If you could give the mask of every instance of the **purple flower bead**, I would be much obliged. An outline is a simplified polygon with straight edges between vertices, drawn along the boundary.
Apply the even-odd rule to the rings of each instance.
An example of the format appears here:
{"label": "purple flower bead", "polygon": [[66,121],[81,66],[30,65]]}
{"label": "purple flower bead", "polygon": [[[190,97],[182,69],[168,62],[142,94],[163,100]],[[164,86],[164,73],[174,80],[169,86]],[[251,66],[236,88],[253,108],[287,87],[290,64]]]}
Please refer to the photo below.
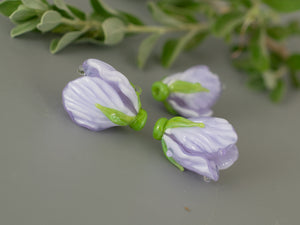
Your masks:
{"label": "purple flower bead", "polygon": [[181,170],[185,168],[207,177],[215,181],[219,180],[219,170],[224,170],[231,166],[238,158],[238,150],[236,144],[238,137],[232,125],[225,119],[210,117],[204,117],[185,119],[181,117],[175,117],[169,120],[163,118],[157,121],[154,130],[154,138],[162,140],[163,148],[165,154],[168,160],[169,160]]}
{"label": "purple flower bead", "polygon": [[221,83],[217,75],[212,73],[207,66],[195,66],[183,72],[172,75],[165,78],[161,81],[155,82],[152,87],[152,93],[154,98],[159,101],[163,101],[166,107],[171,113],[187,117],[211,116],[212,112],[211,108],[215,103],[219,97],[221,93]]}
{"label": "purple flower bead", "polygon": [[73,121],[79,125],[95,131],[99,131],[111,127],[121,125],[129,125],[134,129],[138,130],[142,128],[146,122],[147,114],[141,107],[141,106],[138,94],[125,76],[116,70],[111,66],[99,60],[93,59],[89,59],[84,62],[82,66],[85,76],[79,78],[68,83],[62,92],[63,104],[65,109]]}

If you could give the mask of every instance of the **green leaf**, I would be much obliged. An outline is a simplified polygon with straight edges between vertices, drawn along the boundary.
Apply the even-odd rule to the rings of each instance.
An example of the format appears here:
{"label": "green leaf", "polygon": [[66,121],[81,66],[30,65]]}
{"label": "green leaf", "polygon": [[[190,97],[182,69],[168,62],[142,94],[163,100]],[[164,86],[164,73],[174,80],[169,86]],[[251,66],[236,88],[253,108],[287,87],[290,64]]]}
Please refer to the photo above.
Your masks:
{"label": "green leaf", "polygon": [[200,2],[197,2],[193,0],[189,1],[190,0],[185,0],[183,1],[177,1],[179,2],[173,1],[169,2],[169,3],[165,1],[158,1],[157,4],[158,6],[165,14],[170,15],[178,20],[179,20],[184,23],[197,23],[198,21],[194,14],[199,13],[200,10],[203,9]]}
{"label": "green leaf", "polygon": [[299,10],[300,10],[300,1],[298,0],[262,0],[263,2],[275,10],[278,10],[276,11],[286,13],[293,12]]}
{"label": "green leaf", "polygon": [[82,35],[87,31],[85,30],[81,30],[83,31],[75,31],[64,34],[61,39],[55,39],[51,42],[50,47],[50,51],[52,54],[56,53],[72,43],[73,42],[75,41]]}
{"label": "green leaf", "polygon": [[282,99],[284,95],[286,89],[286,85],[284,81],[282,80],[278,80],[278,81],[275,88],[270,92],[270,99],[274,102],[280,102]]}
{"label": "green leaf", "polygon": [[290,56],[287,61],[287,64],[290,69],[290,70],[295,71],[296,71],[300,70],[300,54],[294,54]]}
{"label": "green leaf", "polygon": [[157,4],[153,2],[149,2],[148,5],[148,7],[153,17],[156,21],[161,23],[165,25],[177,27],[183,25],[183,23],[182,22],[167,14],[162,10],[161,9]]}
{"label": "green leaf", "polygon": [[109,16],[114,16],[115,14],[115,12],[105,5],[102,1],[96,0],[90,0],[91,5],[94,10],[94,12],[95,12],[99,15],[101,15],[101,17],[106,18],[111,17]]}
{"label": "green leaf", "polygon": [[118,11],[118,17],[124,20],[129,23],[136,25],[144,25],[144,24],[140,19],[133,15],[132,14],[121,11]]}
{"label": "green leaf", "polygon": [[32,18],[32,17],[36,16],[36,14],[35,10],[29,8],[23,5],[19,5],[19,7],[11,14],[9,18],[13,21],[16,22],[20,22],[25,21]]}
{"label": "green leaf", "polygon": [[274,87],[275,89],[278,81],[276,80],[278,79],[275,72],[271,71],[265,71],[262,75],[262,77],[264,81],[264,83],[267,89],[272,90],[274,90]]}
{"label": "green leaf", "polygon": [[174,39],[170,39],[164,44],[162,53],[161,62],[163,66],[167,67],[171,66],[172,62],[173,61],[174,61],[178,54],[175,53],[176,46],[178,45],[179,41],[180,40]]}
{"label": "green leaf", "polygon": [[169,85],[169,88],[171,92],[176,92],[190,94],[190,93],[203,92],[209,92],[209,90],[205,88],[199,83],[193,83],[185,81],[179,80],[176,81]]}
{"label": "green leaf", "polygon": [[135,117],[133,116],[129,116],[122,112],[115,109],[110,108],[103,106],[99,104],[95,104],[96,107],[110,120],[114,123],[120,126],[125,126],[131,124],[135,119]]}
{"label": "green leaf", "polygon": [[298,89],[299,87],[300,89],[300,80],[298,75],[300,75],[295,73],[297,72],[293,71],[290,71],[290,79],[293,86],[293,87]]}
{"label": "green leaf", "polygon": [[94,39],[92,38],[87,37],[83,37],[78,39],[74,42],[77,43],[88,43],[97,45],[102,46],[104,45],[103,41]]}
{"label": "green leaf", "polygon": [[257,30],[253,32],[252,38],[250,41],[249,48],[251,55],[252,62],[256,69],[261,72],[267,71],[270,67],[270,58],[269,53],[266,46],[266,38],[265,31],[263,30]]}
{"label": "green leaf", "polygon": [[40,0],[22,0],[23,4],[27,7],[32,9],[44,11],[48,9],[48,6]]}
{"label": "green leaf", "polygon": [[85,20],[86,18],[86,14],[84,12],[77,8],[73,6],[69,5],[67,5],[68,9],[70,10],[72,14],[81,20]]}
{"label": "green leaf", "polygon": [[163,66],[166,67],[170,67],[176,59],[178,56],[185,48],[189,42],[197,33],[197,31],[193,30],[195,31],[191,31],[179,39],[172,39],[166,42],[163,48],[163,50],[161,60]]}
{"label": "green leaf", "polygon": [[112,17],[107,19],[103,22],[102,27],[104,34],[104,43],[107,45],[113,45],[119,43],[124,38],[125,32],[125,26],[123,22],[119,19],[115,17]]}
{"label": "green leaf", "polygon": [[138,61],[138,65],[141,69],[145,64],[145,63],[149,57],[154,46],[158,39],[159,39],[160,35],[161,34],[155,33],[153,34],[152,34],[145,39],[144,39],[139,48],[138,53],[138,58],[137,56]]}
{"label": "green leaf", "polygon": [[260,74],[251,74],[247,82],[247,86],[252,89],[255,90],[260,90],[258,91],[266,90],[266,86],[265,85],[264,80]]}
{"label": "green leaf", "polygon": [[43,32],[46,32],[51,30],[61,23],[62,17],[59,13],[53,10],[48,10],[50,11],[46,11],[43,15],[40,22],[37,26],[38,29]]}
{"label": "green leaf", "polygon": [[74,18],[75,17],[80,18],[78,19],[85,20],[86,18],[86,17],[85,13],[80,10],[74,6],[68,5],[62,0],[54,0],[54,4],[57,8],[61,10],[68,15],[68,17]]}
{"label": "green leaf", "polygon": [[215,23],[213,25],[212,29],[215,35],[219,37],[225,37],[234,31],[235,28],[243,23],[244,19],[244,14],[243,14],[239,12],[232,12],[225,14],[216,19]]}
{"label": "green leaf", "polygon": [[76,29],[72,26],[64,24],[59,24],[59,25],[52,29],[51,32],[53,33],[57,33],[62,34],[73,31],[76,31]]}
{"label": "green leaf", "polygon": [[69,10],[66,4],[63,0],[55,0],[53,1],[55,6],[58,8],[67,12],[69,12]]}
{"label": "green leaf", "polygon": [[[54,4],[59,10],[63,10],[61,12],[63,16],[65,16],[69,17],[74,18],[73,15],[73,14],[70,10],[67,5],[64,1],[65,0],[54,0]],[[67,15],[64,15],[65,14]]]}
{"label": "green leaf", "polygon": [[241,4],[248,8],[250,8],[253,4],[252,0],[228,0],[232,3],[230,4],[237,4],[235,5],[240,6]]}
{"label": "green leaf", "polygon": [[272,26],[267,28],[267,34],[272,38],[276,40],[282,40],[289,37],[289,36],[294,35],[300,34],[300,30],[299,23],[298,21],[292,21],[288,23],[288,24],[280,26],[281,25]]}
{"label": "green leaf", "polygon": [[18,6],[22,3],[21,2],[20,0],[5,0],[7,1],[2,1],[0,4],[0,13],[1,13],[5,16],[9,17],[16,9],[17,11]]}
{"label": "green leaf", "polygon": [[209,34],[209,32],[207,31],[202,31],[198,32],[187,44],[186,43],[185,50],[188,51],[196,47],[204,41],[205,39]]}
{"label": "green leaf", "polygon": [[18,25],[12,29],[10,34],[12,38],[15,37],[16,37],[23,34],[31,31],[35,29],[37,24],[39,23],[39,19],[37,18],[30,20]]}
{"label": "green leaf", "polygon": [[258,71],[252,60],[248,58],[244,58],[242,59],[237,59],[233,61],[233,66],[234,66],[239,70],[245,71],[246,72],[250,74],[255,74],[259,73],[260,75],[259,69]]}
{"label": "green leaf", "polygon": [[286,27],[280,26],[272,26],[274,27],[269,27],[267,30],[268,35],[272,38],[276,40],[281,40],[287,37],[289,34],[288,29],[287,31]]}

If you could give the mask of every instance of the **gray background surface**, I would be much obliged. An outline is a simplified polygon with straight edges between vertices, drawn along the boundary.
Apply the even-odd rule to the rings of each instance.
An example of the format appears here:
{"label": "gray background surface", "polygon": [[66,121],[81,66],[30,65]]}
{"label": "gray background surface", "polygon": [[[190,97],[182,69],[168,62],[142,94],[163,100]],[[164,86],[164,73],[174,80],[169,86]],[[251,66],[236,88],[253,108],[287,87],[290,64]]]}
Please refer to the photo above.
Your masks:
{"label": "gray background surface", "polygon": [[[135,66],[136,45],[143,37],[132,37],[116,47],[97,47],[90,45],[79,45],[69,47],[57,55],[51,55],[48,50],[51,36],[36,34],[30,34],[14,39],[9,38],[9,31],[13,26],[6,18],[0,17],[1,61],[0,100],[0,225],[97,225],[101,224],[124,225],[197,225],[299,225],[300,155],[299,151],[300,129],[300,92],[290,91],[282,105],[273,105],[263,94],[254,92],[244,86],[244,75],[234,70],[230,64],[229,53],[225,44],[218,40],[208,40],[200,48],[187,54],[183,54],[172,69],[166,70],[159,65],[157,57],[153,57],[142,72]],[[204,183],[201,176],[189,172],[180,172],[164,158],[160,143],[152,138],[152,128],[156,120],[163,116],[168,116],[163,107],[152,99],[150,91],[151,84],[165,75],[184,70],[195,64],[206,64],[219,75],[226,87],[220,100],[214,108],[215,115],[229,120],[238,132],[240,157],[236,164],[226,171],[222,171],[219,182]],[[148,112],[149,118],[145,128],[140,133],[127,128],[115,128],[96,133],[75,125],[64,111],[61,102],[61,91],[66,84],[77,77],[76,69],[86,58],[96,58],[106,61],[121,71],[134,83],[143,88],[142,105]],[[110,1],[111,5],[137,14],[150,21],[143,1],[116,1]],[[89,6],[88,1],[70,0],[68,2],[88,10]],[[300,40],[293,40],[289,45],[297,48],[300,44]],[[191,211],[186,211],[183,207],[188,207]]]}

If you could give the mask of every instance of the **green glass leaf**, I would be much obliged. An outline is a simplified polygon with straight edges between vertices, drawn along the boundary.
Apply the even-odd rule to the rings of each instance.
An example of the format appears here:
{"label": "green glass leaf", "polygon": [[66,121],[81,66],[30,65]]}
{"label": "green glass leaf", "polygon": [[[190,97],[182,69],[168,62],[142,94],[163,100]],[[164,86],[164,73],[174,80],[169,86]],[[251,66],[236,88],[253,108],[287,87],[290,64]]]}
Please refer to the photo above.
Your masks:
{"label": "green glass leaf", "polygon": [[16,9],[17,11],[18,6],[22,3],[21,2],[20,0],[7,0],[0,2],[0,13],[4,15],[5,16],[9,17]]}
{"label": "green glass leaf", "polygon": [[190,93],[205,92],[209,92],[209,90],[205,88],[199,83],[193,83],[185,81],[179,80],[178,80],[169,85],[170,92],[177,92],[189,94]]}
{"label": "green glass leaf", "polygon": [[44,11],[48,9],[48,6],[40,0],[22,0],[22,3],[27,7],[32,9]]}
{"label": "green glass leaf", "polygon": [[183,25],[183,23],[182,22],[167,14],[155,3],[153,2],[149,2],[148,5],[148,7],[153,17],[156,21],[161,23],[165,25],[177,27]]}
{"label": "green glass leaf", "polygon": [[225,14],[216,19],[215,23],[213,25],[212,29],[214,34],[219,37],[225,37],[234,31],[235,28],[243,23],[244,19],[244,14],[243,14],[239,12],[232,12]]}
{"label": "green glass leaf", "polygon": [[287,61],[287,64],[290,69],[290,70],[295,71],[299,71],[300,69],[300,54],[294,54],[290,56]]}
{"label": "green glass leaf", "polygon": [[138,65],[140,68],[144,67],[145,64],[150,55],[152,50],[160,36],[160,34],[155,33],[153,34],[152,34],[145,39],[143,41],[140,45],[138,52],[138,58],[137,56],[138,61]]}
{"label": "green glass leaf", "polygon": [[157,81],[153,83],[151,89],[153,98],[158,101],[165,101],[169,97],[170,91],[168,85],[164,83],[161,81]]}
{"label": "green glass leaf", "polygon": [[163,136],[165,131],[165,127],[168,121],[168,119],[166,118],[161,118],[157,120],[153,128],[153,138],[159,140],[161,140]]}
{"label": "green glass leaf", "polygon": [[132,122],[130,122],[129,126],[133,129],[137,131],[141,130],[145,125],[147,120],[147,112],[143,109],[141,107],[138,113]]}
{"label": "green glass leaf", "polygon": [[165,130],[170,128],[187,127],[197,127],[204,128],[205,126],[205,124],[203,123],[196,123],[192,121],[182,117],[172,117],[167,123],[165,127]]}
{"label": "green glass leaf", "polygon": [[94,12],[101,16],[103,18],[107,18],[115,15],[115,11],[106,6],[102,1],[96,0],[90,0],[91,5],[94,10]]}
{"label": "green glass leaf", "polygon": [[160,140],[162,141],[162,146],[165,157],[175,166],[181,171],[184,171],[184,168],[178,163],[173,159],[175,158],[169,157],[167,154],[167,150],[168,152],[167,146],[164,140]]}
{"label": "green glass leaf", "polygon": [[69,32],[63,35],[61,39],[55,39],[51,42],[50,47],[50,51],[53,55],[54,54],[61,50],[75,41],[87,31],[85,30],[81,30],[83,31],[77,31]]}
{"label": "green glass leaf", "polygon": [[163,103],[167,111],[172,115],[178,115],[178,112],[170,105],[168,101],[164,101]]}
{"label": "green glass leaf", "polygon": [[287,13],[296,11],[300,10],[300,1],[298,0],[262,0],[263,2],[275,10],[279,12]]}
{"label": "green glass leaf", "polygon": [[35,10],[29,8],[23,5],[19,5],[19,7],[11,14],[9,18],[13,21],[16,22],[20,22],[28,20],[36,16],[36,14]]}
{"label": "green glass leaf", "polygon": [[284,81],[285,80],[278,80],[278,81],[275,88],[270,92],[270,99],[274,102],[280,102],[282,99],[284,95],[286,89],[286,85]]}
{"label": "green glass leaf", "polygon": [[81,20],[85,20],[86,18],[86,14],[84,12],[77,8],[73,6],[69,5],[67,5],[68,9],[70,10],[72,14]]}
{"label": "green glass leaf", "polygon": [[107,45],[113,45],[119,43],[124,38],[125,32],[125,26],[123,22],[119,19],[115,17],[112,17],[107,19],[103,22],[102,27],[104,34],[104,43]]}
{"label": "green glass leaf", "polygon": [[197,33],[197,31],[196,30],[192,30],[185,35],[179,39],[172,39],[166,42],[163,48],[161,60],[163,66],[166,67],[170,67],[176,59],[180,53],[184,50],[186,46],[189,42]]}
{"label": "green glass leaf", "polygon": [[31,31],[34,30],[39,22],[39,19],[37,18],[30,20],[23,23],[19,24],[11,30],[11,34],[10,32],[11,37],[16,37],[23,34]]}
{"label": "green glass leaf", "polygon": [[59,13],[53,10],[48,10],[50,11],[46,11],[43,15],[40,22],[37,26],[38,29],[43,32],[46,32],[51,30],[61,23],[62,17]]}
{"label": "green glass leaf", "polygon": [[135,117],[129,116],[124,113],[117,110],[111,108],[105,107],[99,104],[95,104],[96,107],[110,120],[114,123],[120,126],[126,126],[132,123],[135,119]]}

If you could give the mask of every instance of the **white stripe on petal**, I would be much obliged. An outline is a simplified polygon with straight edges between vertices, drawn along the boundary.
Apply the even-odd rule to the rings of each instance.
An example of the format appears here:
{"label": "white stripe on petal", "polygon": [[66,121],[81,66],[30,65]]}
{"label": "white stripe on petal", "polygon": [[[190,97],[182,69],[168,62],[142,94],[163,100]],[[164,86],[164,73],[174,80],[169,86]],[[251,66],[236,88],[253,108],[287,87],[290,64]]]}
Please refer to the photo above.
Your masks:
{"label": "white stripe on petal", "polygon": [[64,107],[74,122],[82,126],[92,130],[102,130],[116,125],[107,118],[95,105],[97,103],[109,107],[115,108],[112,98],[108,98],[103,91],[99,86],[102,81],[96,77],[82,77],[68,83],[68,84],[64,89],[62,94]]}
{"label": "white stripe on petal", "polygon": [[193,118],[189,120],[200,123],[201,122],[205,123],[205,128],[196,127],[192,127],[184,128],[180,127],[178,128],[168,129],[164,132],[171,136],[175,139],[180,143],[181,143],[188,149],[192,152],[197,153],[206,153],[210,154],[212,153],[216,153],[234,144],[237,142],[237,136],[231,124],[228,123],[225,119],[208,117],[202,117],[197,119]]}
{"label": "white stripe on petal", "polygon": [[167,146],[168,152],[169,150],[172,154],[172,158],[178,163],[185,168],[192,171],[204,176],[206,176],[216,181],[219,177],[218,170],[216,165],[214,161],[210,161],[204,157],[198,155],[194,155],[189,153],[185,150],[184,146],[180,145],[173,140],[172,138],[167,135],[164,135],[163,138]]}
{"label": "white stripe on petal", "polygon": [[[138,105],[138,99],[136,95],[136,93],[134,89],[126,77],[121,73],[106,63],[99,60],[93,59],[88,59],[83,63],[83,67],[87,75],[96,76],[97,76],[112,87],[112,88],[116,90],[118,89],[118,94],[120,95],[121,99],[126,106],[130,109],[132,113],[136,114],[139,110]],[[132,110],[131,108],[132,105]]]}
{"label": "white stripe on petal", "polygon": [[201,85],[209,90],[209,92],[185,93],[179,93],[177,92],[171,93],[167,100],[174,109],[181,115],[187,117],[195,117],[211,115],[211,108],[215,103],[219,97],[221,93],[221,83],[217,75],[213,74],[206,66],[200,66],[195,66],[181,73],[179,73],[166,77],[163,81],[165,84],[170,85],[174,82],[180,80],[193,83],[200,83]]}

